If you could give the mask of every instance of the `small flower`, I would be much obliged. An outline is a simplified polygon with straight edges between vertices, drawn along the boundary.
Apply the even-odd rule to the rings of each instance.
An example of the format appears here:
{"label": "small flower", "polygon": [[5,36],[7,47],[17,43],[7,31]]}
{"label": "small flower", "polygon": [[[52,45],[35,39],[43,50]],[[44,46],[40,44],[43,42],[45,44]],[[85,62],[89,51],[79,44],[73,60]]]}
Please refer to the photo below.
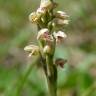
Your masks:
{"label": "small flower", "polygon": [[52,2],[49,0],[41,0],[40,8],[43,8],[47,10],[45,11],[47,11],[53,8],[56,8],[58,4],[54,2]]}
{"label": "small flower", "polygon": [[53,19],[53,24],[59,26],[67,25],[69,22],[69,20],[65,19],[65,20],[57,18]]}
{"label": "small flower", "polygon": [[45,8],[40,7],[40,8],[37,9],[37,13],[41,14],[45,14],[46,12]]}
{"label": "small flower", "polygon": [[41,0],[40,8],[41,7],[42,8],[46,8],[47,9],[51,7],[52,7],[52,2],[49,0]]}
{"label": "small flower", "polygon": [[54,32],[53,34],[56,39],[57,44],[59,42],[60,42],[68,36],[63,32],[61,31],[56,32],[58,33]]}
{"label": "small flower", "polygon": [[67,19],[62,22],[67,25],[69,24],[69,19],[68,21]]}
{"label": "small flower", "polygon": [[53,40],[52,36],[50,34],[48,29],[47,28],[43,28],[45,29],[41,29],[38,33],[37,38],[37,40],[43,40],[49,42]]}
{"label": "small flower", "polygon": [[57,11],[55,14],[56,19],[57,18],[64,19],[68,17],[69,17],[65,12],[61,11]]}
{"label": "small flower", "polygon": [[56,59],[55,63],[56,65],[61,67],[62,69],[64,66],[64,64],[68,61],[66,60],[61,58],[57,58],[59,59]]}
{"label": "small flower", "polygon": [[51,52],[51,46],[47,45],[46,45],[43,50],[44,53],[46,54],[50,54]]}
{"label": "small flower", "polygon": [[29,52],[28,58],[29,57],[31,57],[33,55],[38,55],[39,53],[39,47],[34,45],[29,45],[24,48],[25,51]]}
{"label": "small flower", "polygon": [[38,22],[39,18],[40,19],[41,16],[42,15],[36,12],[32,12],[29,16],[29,20],[33,23],[36,22]]}
{"label": "small flower", "polygon": [[42,29],[38,32],[37,39],[41,39],[49,35],[49,30],[47,28],[43,28],[45,29]]}

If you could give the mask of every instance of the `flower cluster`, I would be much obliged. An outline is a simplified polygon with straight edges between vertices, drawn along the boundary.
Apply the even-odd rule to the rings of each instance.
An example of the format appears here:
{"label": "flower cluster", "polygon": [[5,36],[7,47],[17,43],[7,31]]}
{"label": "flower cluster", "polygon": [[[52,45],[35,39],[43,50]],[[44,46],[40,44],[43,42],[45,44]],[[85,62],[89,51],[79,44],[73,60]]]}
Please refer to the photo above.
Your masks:
{"label": "flower cluster", "polygon": [[[44,55],[49,54],[54,55],[55,45],[62,42],[67,36],[63,31],[62,31],[64,27],[63,26],[67,25],[69,22],[68,17],[69,17],[66,13],[62,11],[58,11],[54,12],[53,10],[57,7],[58,4],[54,2],[53,2],[50,0],[41,0],[40,6],[39,9],[38,7],[36,11],[31,13],[29,16],[29,20],[33,23],[37,24],[37,25],[39,29],[37,30],[39,30],[37,35],[37,39],[40,43],[42,47],[42,49],[40,49],[40,47],[33,45],[29,45],[24,48],[24,50],[30,52],[29,55],[29,57],[33,55],[36,55],[40,53],[42,54],[46,54]],[[63,63],[63,60],[60,59],[59,59],[58,63],[59,62],[59,65],[62,66],[60,61],[61,60]]]}
{"label": "flower cluster", "polygon": [[29,20],[34,23],[38,23],[43,22],[43,18],[41,17],[44,17],[45,14],[52,9],[56,7],[57,4],[54,2],[52,3],[51,1],[47,0],[41,0],[41,2],[40,7],[35,11],[37,12],[32,12],[29,16]]}

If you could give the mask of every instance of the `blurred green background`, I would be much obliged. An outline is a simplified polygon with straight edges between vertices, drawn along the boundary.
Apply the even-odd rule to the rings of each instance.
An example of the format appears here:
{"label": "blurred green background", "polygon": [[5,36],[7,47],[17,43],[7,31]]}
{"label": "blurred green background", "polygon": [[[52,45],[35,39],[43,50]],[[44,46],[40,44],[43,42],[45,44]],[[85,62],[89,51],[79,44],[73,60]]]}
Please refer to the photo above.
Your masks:
{"label": "blurred green background", "polygon": [[[39,5],[40,1],[41,0],[0,0],[0,96],[16,96],[16,94],[18,90],[19,87],[21,92],[21,96],[47,96],[47,89],[45,77],[39,65],[37,68],[37,64],[33,65],[32,67],[32,71],[28,78],[27,78],[23,88],[20,88],[21,81],[23,85],[24,80],[22,79],[25,75],[26,77],[26,72],[32,61],[33,63],[36,58],[34,57],[28,59],[26,54],[23,49],[26,45],[32,43],[32,44],[37,43],[36,40],[36,35],[37,31],[36,26],[30,23],[28,19],[28,15],[33,11],[37,9]],[[70,17],[70,23],[64,30],[68,37],[64,42],[64,44],[57,46],[55,57],[62,57],[68,60],[63,69],[59,68],[58,69],[58,96],[96,96],[96,0],[56,0],[59,4],[58,8],[55,10],[61,10],[67,12],[67,13]]]}

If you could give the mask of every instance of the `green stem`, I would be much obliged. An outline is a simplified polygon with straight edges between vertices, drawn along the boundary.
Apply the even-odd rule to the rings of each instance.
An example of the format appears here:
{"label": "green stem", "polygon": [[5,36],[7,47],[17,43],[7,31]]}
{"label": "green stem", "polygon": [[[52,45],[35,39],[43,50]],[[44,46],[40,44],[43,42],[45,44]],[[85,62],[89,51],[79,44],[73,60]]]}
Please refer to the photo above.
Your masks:
{"label": "green stem", "polygon": [[47,53],[46,58],[47,72],[47,79],[49,92],[49,96],[57,96],[57,69],[56,65],[54,65],[53,61],[55,50],[56,45],[56,41],[53,35],[52,35],[54,39],[53,47],[52,52],[53,54],[52,55],[48,55]]}
{"label": "green stem", "polygon": [[[52,48],[52,55],[46,54],[46,59],[44,56],[44,60],[45,58],[46,60],[47,61],[42,63],[45,64],[46,68],[43,67],[43,69],[45,73],[47,79],[49,94],[49,96],[57,96],[57,69],[55,65],[53,63],[54,52],[55,52],[56,41],[53,35],[54,40]],[[40,45],[42,50],[43,49],[45,45],[40,41],[39,43],[39,47]],[[47,13],[49,14],[45,13],[47,14],[45,15],[51,14],[52,17],[50,18],[53,19],[53,9],[49,11],[51,12]],[[46,15],[46,17],[45,19],[44,17],[45,21],[47,21],[45,25],[46,29],[48,26],[47,25],[49,21],[46,19],[48,19]],[[38,30],[40,30],[41,29],[39,25],[38,26]],[[52,27],[51,30],[49,27],[50,33],[52,31]],[[52,2],[53,4],[53,0],[49,0]],[[42,51],[41,52],[42,54]]]}
{"label": "green stem", "polygon": [[[55,47],[56,43],[54,38],[53,50],[52,48],[53,51],[51,52],[54,54],[50,55],[46,54],[46,59],[45,57],[46,61],[46,62],[42,60],[43,62],[42,63],[46,66],[44,67],[43,68],[43,69],[45,73],[47,79],[49,94],[49,96],[57,96],[57,69],[55,65],[53,64],[53,60],[55,49]],[[44,47],[42,43],[43,42],[39,42],[39,47],[40,45],[42,49]],[[42,57],[42,56],[41,55],[41,57]],[[45,63],[46,63],[46,64],[45,65]]]}
{"label": "green stem", "polygon": [[46,54],[46,58],[47,70],[47,79],[49,92],[49,96],[57,96],[57,92],[56,94],[57,90],[57,70],[55,65],[53,65],[53,58],[51,56],[47,55]]}

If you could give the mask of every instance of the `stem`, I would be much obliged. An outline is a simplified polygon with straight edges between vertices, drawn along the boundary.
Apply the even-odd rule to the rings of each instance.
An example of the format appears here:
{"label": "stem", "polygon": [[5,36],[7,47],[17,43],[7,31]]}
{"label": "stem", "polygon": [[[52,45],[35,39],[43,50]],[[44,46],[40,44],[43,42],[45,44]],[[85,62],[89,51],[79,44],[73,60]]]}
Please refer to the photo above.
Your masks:
{"label": "stem", "polygon": [[[53,63],[54,52],[55,52],[56,41],[53,35],[54,41],[52,47],[52,55],[46,54],[46,59],[45,57],[43,58],[47,60],[45,61],[47,62],[41,62],[47,67],[44,68],[43,66],[43,69],[45,73],[47,79],[49,94],[49,96],[57,96],[57,69],[55,65]],[[48,25],[49,20],[48,22],[47,18],[48,20],[47,16],[45,16],[46,18],[45,19],[46,23],[45,24],[45,28],[48,28],[47,23]],[[52,14],[51,17],[52,15],[51,19],[53,20],[53,9],[51,10],[50,11],[48,14],[46,12],[46,15],[50,14]],[[44,48],[45,45],[41,42],[40,41],[39,46],[41,46],[41,49]],[[38,30],[40,30],[41,29],[39,25],[38,26]],[[49,27],[50,33],[52,31],[52,27],[51,30]],[[49,1],[53,3],[53,0],[51,0]]]}
{"label": "stem", "polygon": [[57,96],[57,70],[55,65],[53,65],[53,58],[47,55],[46,56],[47,70],[48,71],[47,74],[47,79],[49,92],[49,96]]}
{"label": "stem", "polygon": [[[49,96],[57,96],[57,68],[54,64],[53,62],[54,52],[55,54],[56,41],[53,35],[52,35],[54,40],[52,48],[52,52],[53,54],[51,56],[47,54],[46,57],[47,73],[47,79],[49,92]],[[50,12],[53,16],[53,10],[52,10]],[[49,0],[52,2],[53,2],[53,0]],[[52,29],[48,29],[51,31],[52,31]],[[53,17],[52,18],[53,20]]]}
{"label": "stem", "polygon": [[[52,53],[54,54],[50,55],[46,54],[46,59],[45,57],[46,61],[47,62],[43,61],[42,55],[41,57],[43,62],[42,61],[43,65],[46,65],[44,66],[46,67],[43,66],[43,69],[45,73],[47,79],[49,94],[49,96],[57,96],[57,69],[55,65],[53,63],[53,59],[54,55],[56,42],[54,41],[56,41],[54,38],[53,50],[54,50]],[[41,41],[39,44],[40,47],[41,45],[42,49],[44,47]],[[39,27],[38,28],[39,30]],[[47,64],[45,64],[45,63],[46,63]]]}

